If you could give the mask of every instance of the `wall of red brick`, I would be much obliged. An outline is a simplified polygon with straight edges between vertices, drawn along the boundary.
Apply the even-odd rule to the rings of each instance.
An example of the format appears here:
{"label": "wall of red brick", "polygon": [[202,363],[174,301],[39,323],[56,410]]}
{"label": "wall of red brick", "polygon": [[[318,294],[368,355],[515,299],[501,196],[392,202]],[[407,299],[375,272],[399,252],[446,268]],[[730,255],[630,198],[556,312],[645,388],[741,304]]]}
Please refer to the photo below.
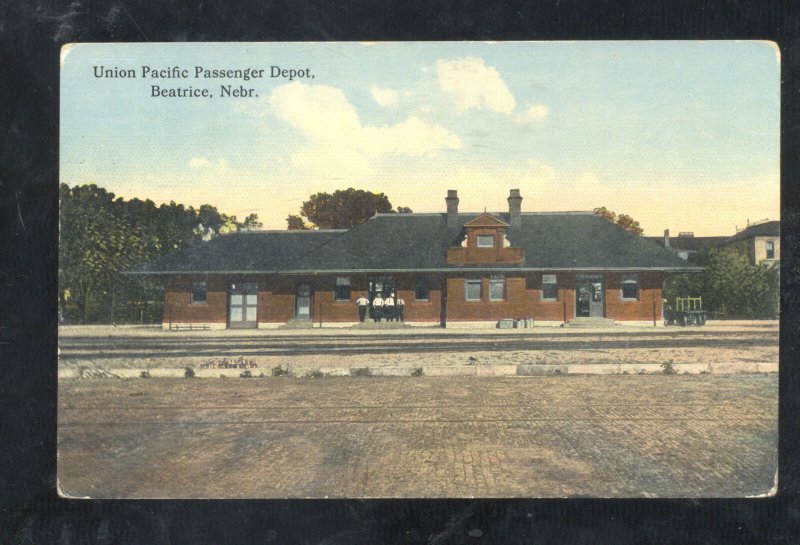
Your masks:
{"label": "wall of red brick", "polygon": [[[194,276],[182,275],[169,277],[165,285],[165,301],[163,323],[227,323],[227,296],[228,280],[218,276]],[[207,281],[207,295],[205,303],[191,303],[191,281]]]}
{"label": "wall of red brick", "polygon": [[[258,323],[286,323],[294,318],[296,288],[301,283],[309,284],[312,291],[311,318],[316,323],[355,322],[358,316],[355,301],[362,295],[367,295],[367,275],[351,275],[351,296],[349,301],[336,301],[334,297],[336,275],[286,276],[246,276],[228,277],[213,275],[207,277],[182,275],[169,278],[165,286],[164,323],[227,323],[228,288],[232,282],[255,282],[259,286]],[[465,278],[433,274],[427,275],[430,291],[429,301],[419,301],[415,299],[416,274],[395,275],[398,294],[405,300],[405,320],[411,322],[438,322],[440,318],[443,285],[447,288],[446,321],[494,321],[506,318],[532,318],[536,321],[569,321],[575,317],[575,274],[561,272],[557,274],[558,297],[557,301],[542,301],[542,273],[532,273],[506,276],[504,301],[488,301],[490,275],[482,275],[482,301],[465,301]],[[604,273],[605,301],[605,316],[610,319],[643,321],[661,318],[661,272],[643,272],[639,274],[639,298],[635,301],[621,301],[621,273]],[[190,302],[191,281],[207,281],[207,299],[205,304]]]}
{"label": "wall of red brick", "polygon": [[482,297],[480,301],[467,301],[465,297],[465,279],[461,277],[452,277],[447,279],[447,321],[478,321],[485,320],[494,321],[507,318],[532,318],[536,321],[562,321],[574,318],[574,276],[570,273],[557,274],[557,301],[542,301],[542,274],[538,273],[526,274],[506,277],[506,286],[505,301],[489,301],[489,287],[490,275],[482,275]]}
{"label": "wall of red brick", "polygon": [[605,306],[606,317],[622,321],[626,320],[635,321],[649,321],[655,319],[658,323],[662,318],[661,312],[662,302],[662,275],[659,271],[638,272],[639,288],[639,296],[637,301],[621,300],[621,280],[624,273],[606,273],[604,278]]}

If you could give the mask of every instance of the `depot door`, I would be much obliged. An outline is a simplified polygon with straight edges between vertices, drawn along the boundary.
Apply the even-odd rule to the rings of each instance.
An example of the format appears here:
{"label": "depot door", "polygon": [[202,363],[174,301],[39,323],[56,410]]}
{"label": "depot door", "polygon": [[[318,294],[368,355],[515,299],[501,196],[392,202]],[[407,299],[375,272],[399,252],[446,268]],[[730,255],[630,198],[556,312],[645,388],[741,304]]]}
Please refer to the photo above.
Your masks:
{"label": "depot door", "polygon": [[309,284],[299,284],[296,289],[295,315],[295,319],[301,321],[311,321],[311,289]]}
{"label": "depot door", "polygon": [[603,280],[601,275],[578,275],[576,278],[576,317],[595,317],[600,318],[604,316]]}
{"label": "depot door", "polygon": [[231,285],[229,292],[228,326],[231,328],[257,328],[257,311],[258,291],[257,284],[253,283],[236,283]]}

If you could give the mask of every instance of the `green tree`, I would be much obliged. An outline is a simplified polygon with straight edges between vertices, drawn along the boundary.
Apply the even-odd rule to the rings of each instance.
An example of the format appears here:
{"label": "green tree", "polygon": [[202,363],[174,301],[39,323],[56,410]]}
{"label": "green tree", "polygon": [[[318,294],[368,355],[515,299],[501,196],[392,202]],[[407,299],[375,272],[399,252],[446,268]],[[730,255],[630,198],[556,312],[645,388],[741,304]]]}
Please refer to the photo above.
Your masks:
{"label": "green tree", "polygon": [[336,190],[333,194],[325,193],[318,193],[311,195],[309,199],[302,204],[300,213],[302,217],[306,218],[317,228],[349,229],[365,221],[377,213],[387,213],[392,211],[392,206],[388,198],[385,194],[349,188],[345,190]]}
{"label": "green tree", "polygon": [[698,259],[698,264],[705,267],[703,272],[698,274],[679,274],[667,276],[664,283],[664,296],[670,304],[674,304],[675,297],[692,296],[702,296],[704,308],[709,311],[712,317],[719,319],[769,319],[778,317],[780,291],[779,268],[765,265],[752,265],[747,257],[734,248],[713,249],[706,255]]}
{"label": "green tree", "polygon": [[121,203],[114,200],[114,194],[92,184],[71,189],[65,185],[61,185],[60,247],[59,278],[60,284],[59,295],[61,303],[65,305],[71,300],[78,310],[81,321],[90,321],[96,308],[107,299],[109,308],[113,308],[114,277],[120,269],[131,265],[143,255],[144,246],[140,234],[130,225],[121,211]]}
{"label": "green tree", "polygon": [[239,231],[250,231],[259,230],[263,228],[263,223],[259,219],[257,214],[251,212],[239,225]]}
{"label": "green tree", "polygon": [[614,212],[609,210],[605,207],[594,208],[594,213],[613,223],[618,225],[627,231],[634,233],[642,236],[643,230],[639,222],[637,221],[629,215],[625,214],[620,214],[618,215]]}
{"label": "green tree", "polygon": [[616,221],[616,213],[607,209],[606,207],[600,207],[594,209],[594,213],[613,223],[617,222]]}
{"label": "green tree", "polygon": [[290,215],[286,218],[287,224],[287,230],[307,230],[311,228],[304,222],[303,218],[299,215]]}
{"label": "green tree", "polygon": [[235,217],[223,214],[209,204],[196,209],[172,202],[158,206],[149,200],[134,199],[127,201],[94,184],[70,187],[63,183],[60,187],[59,305],[66,318],[84,322],[155,319],[163,297],[161,284],[147,277],[126,277],[118,273],[137,263],[164,255],[195,241],[211,238],[222,232],[256,228],[261,225],[256,214],[251,214],[240,224]]}

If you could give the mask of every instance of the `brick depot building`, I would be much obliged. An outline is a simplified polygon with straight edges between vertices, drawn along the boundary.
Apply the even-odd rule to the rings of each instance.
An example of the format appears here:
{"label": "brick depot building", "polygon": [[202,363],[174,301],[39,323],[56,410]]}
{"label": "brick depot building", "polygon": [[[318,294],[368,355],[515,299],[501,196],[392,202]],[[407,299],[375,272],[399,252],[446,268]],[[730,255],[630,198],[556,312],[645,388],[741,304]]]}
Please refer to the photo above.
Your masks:
{"label": "brick depot building", "polygon": [[299,326],[346,326],[358,323],[356,300],[364,294],[371,302],[376,294],[395,294],[404,300],[406,325],[493,326],[502,319],[532,319],[535,325],[556,325],[576,321],[609,321],[652,326],[661,324],[662,281],[665,273],[702,270],[653,242],[629,232],[591,212],[522,213],[520,190],[511,190],[508,213],[461,213],[456,191],[449,190],[446,213],[379,214],[350,230],[274,231],[248,232],[223,235],[130,270],[130,274],[161,275],[165,283],[164,327],[193,325],[214,328],[269,328],[288,324]]}

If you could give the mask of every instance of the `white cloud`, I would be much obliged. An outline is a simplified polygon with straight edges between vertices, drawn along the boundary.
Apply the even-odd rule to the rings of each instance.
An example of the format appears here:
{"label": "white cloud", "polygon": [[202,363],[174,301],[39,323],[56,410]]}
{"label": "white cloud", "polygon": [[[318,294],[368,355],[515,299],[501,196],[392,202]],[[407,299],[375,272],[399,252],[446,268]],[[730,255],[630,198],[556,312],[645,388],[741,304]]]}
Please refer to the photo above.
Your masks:
{"label": "white cloud", "polygon": [[438,60],[436,64],[437,77],[440,88],[455,99],[458,111],[465,111],[469,109],[488,109],[495,112],[510,115],[516,106],[516,100],[497,70],[493,67],[486,66],[482,58],[467,57],[462,59],[444,60]]}
{"label": "white cloud", "polygon": [[381,88],[373,85],[370,89],[371,94],[376,103],[383,107],[393,107],[398,104],[400,96],[399,92],[393,89],[387,88]]}
{"label": "white cloud", "polygon": [[548,108],[543,105],[539,104],[537,105],[531,106],[526,109],[515,117],[515,122],[522,127],[528,127],[538,122],[543,120],[548,116],[549,112]]}
{"label": "white cloud", "polygon": [[205,168],[208,169],[212,168],[217,169],[223,169],[227,167],[227,162],[225,159],[221,159],[215,162],[208,159],[204,157],[194,157],[189,160],[187,164],[190,168],[201,169]]}
{"label": "white cloud", "polygon": [[213,164],[208,159],[200,157],[192,157],[188,163],[188,166],[192,168],[200,168],[209,167]]}
{"label": "white cloud", "polygon": [[294,127],[309,140],[308,146],[295,153],[292,158],[293,165],[327,176],[360,174],[364,175],[374,172],[373,160],[385,155],[398,154],[413,156],[434,156],[447,149],[461,149],[462,143],[458,136],[439,125],[428,123],[414,115],[395,125],[377,126],[362,125],[357,111],[340,89],[325,85],[307,85],[298,81],[277,87],[270,96],[269,101],[273,113]]}

